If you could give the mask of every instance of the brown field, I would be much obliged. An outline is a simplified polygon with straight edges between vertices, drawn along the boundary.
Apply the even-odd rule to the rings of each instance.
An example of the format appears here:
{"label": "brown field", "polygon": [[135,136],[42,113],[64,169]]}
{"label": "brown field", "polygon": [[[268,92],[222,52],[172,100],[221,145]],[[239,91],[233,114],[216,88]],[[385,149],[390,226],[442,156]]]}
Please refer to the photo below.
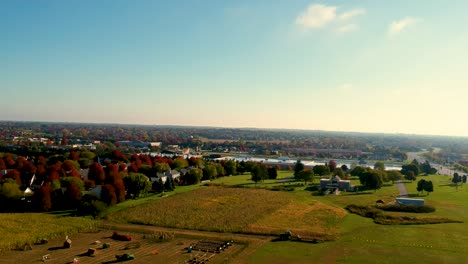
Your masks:
{"label": "brown field", "polygon": [[177,194],[162,200],[152,201],[142,205],[122,210],[112,214],[108,217],[110,221],[196,230],[272,235],[278,235],[286,230],[290,230],[299,234],[310,236],[325,240],[333,239],[338,234],[337,223],[347,214],[344,210],[321,202],[307,203],[297,200],[293,195],[283,192],[274,192],[266,190],[249,188],[227,188],[210,186],[201,188],[190,192]]}
{"label": "brown field", "polygon": [[[190,260],[196,258],[207,263],[243,263],[261,246],[270,241],[272,237],[260,237],[232,234],[216,233],[169,229],[155,227],[131,225],[116,225],[110,224],[89,232],[83,232],[69,235],[72,242],[72,247],[67,249],[63,248],[64,238],[50,240],[48,244],[40,245],[32,245],[32,250],[26,251],[10,251],[0,254],[0,263],[30,263],[43,262],[43,256],[49,254],[49,259],[43,263],[73,263],[74,258],[78,258],[79,263],[117,263],[115,256],[127,253],[135,255],[135,259],[128,263],[186,263]],[[233,246],[219,253],[193,251],[189,254],[185,248],[201,240],[223,241],[234,240]],[[111,239],[113,230],[117,230],[120,233],[132,235],[132,241],[118,241]],[[92,257],[85,254],[89,248],[97,248],[97,255]],[[158,239],[161,234],[167,234],[171,239],[162,242]],[[141,247],[125,249],[126,247],[134,245],[137,241]],[[106,249],[101,248],[103,243],[110,243],[111,247]],[[96,245],[94,241],[102,242]]]}

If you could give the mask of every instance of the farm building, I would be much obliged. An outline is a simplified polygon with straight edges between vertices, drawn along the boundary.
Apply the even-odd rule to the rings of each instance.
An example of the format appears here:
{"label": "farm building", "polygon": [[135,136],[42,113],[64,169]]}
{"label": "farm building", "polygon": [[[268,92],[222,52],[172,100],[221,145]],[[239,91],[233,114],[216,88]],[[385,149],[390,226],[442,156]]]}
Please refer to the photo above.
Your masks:
{"label": "farm building", "polygon": [[402,205],[406,205],[423,206],[424,204],[424,199],[408,198],[396,198],[397,205],[398,204]]}
{"label": "farm building", "polygon": [[330,179],[321,179],[320,181],[320,185],[321,189],[336,189],[340,190],[353,191],[354,189],[355,188],[351,186],[351,181],[349,180],[343,180],[338,176],[336,176]]}

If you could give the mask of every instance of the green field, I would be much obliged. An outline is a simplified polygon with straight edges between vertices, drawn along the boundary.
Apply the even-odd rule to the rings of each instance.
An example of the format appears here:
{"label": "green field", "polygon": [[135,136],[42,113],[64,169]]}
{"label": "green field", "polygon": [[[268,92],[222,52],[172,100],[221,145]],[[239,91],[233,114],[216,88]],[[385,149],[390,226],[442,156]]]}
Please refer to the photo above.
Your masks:
{"label": "green field", "polygon": [[[434,182],[434,192],[427,196],[421,197],[425,199],[427,204],[436,206],[436,212],[425,215],[446,217],[466,222],[458,224],[414,225],[409,226],[393,225],[380,225],[373,223],[372,219],[363,218],[349,213],[340,224],[342,229],[339,240],[311,246],[307,244],[285,242],[269,243],[255,253],[252,257],[252,262],[259,263],[307,263],[311,260],[317,263],[333,263],[337,262],[348,263],[461,263],[468,258],[468,234],[466,230],[468,218],[468,186],[461,187],[457,190],[449,184],[448,178],[444,176],[420,176],[418,180],[423,177]],[[371,204],[382,198],[387,201],[398,194],[395,186],[386,186],[375,193],[371,192],[367,194],[313,197],[319,201],[332,203],[341,206],[348,204]],[[406,184],[409,193],[416,196],[416,182]],[[297,191],[297,195],[308,196],[302,191]]]}
{"label": "green field", "polygon": [[0,241],[0,251],[15,249],[27,243],[32,244],[44,238],[48,239],[67,234],[77,232],[81,230],[94,227],[97,225],[97,221],[79,217],[60,217],[53,215],[41,213],[4,213],[0,215],[0,234],[2,234]]}

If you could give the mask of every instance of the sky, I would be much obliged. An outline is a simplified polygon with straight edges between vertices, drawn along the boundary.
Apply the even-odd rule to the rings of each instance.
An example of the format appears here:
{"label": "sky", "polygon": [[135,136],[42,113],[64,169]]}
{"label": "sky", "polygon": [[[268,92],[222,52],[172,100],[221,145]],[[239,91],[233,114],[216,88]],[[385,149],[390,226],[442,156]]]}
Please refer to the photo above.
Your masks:
{"label": "sky", "polygon": [[188,0],[134,1],[110,0],[90,1],[0,0],[0,120],[42,121],[234,127],[277,128],[344,131],[468,136],[467,108],[468,90],[468,15],[468,1],[443,1],[371,0],[367,1],[243,0]]}

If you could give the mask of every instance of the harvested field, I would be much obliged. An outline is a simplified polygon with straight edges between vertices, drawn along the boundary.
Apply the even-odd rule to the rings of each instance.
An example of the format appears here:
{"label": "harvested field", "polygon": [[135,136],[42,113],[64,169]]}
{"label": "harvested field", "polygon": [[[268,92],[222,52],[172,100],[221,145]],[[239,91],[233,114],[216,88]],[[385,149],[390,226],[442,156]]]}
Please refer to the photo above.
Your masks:
{"label": "harvested field", "polygon": [[[43,261],[43,256],[48,255],[48,259],[43,263],[72,263],[76,257],[80,263],[118,263],[115,255],[131,254],[136,258],[128,263],[198,263],[226,263],[242,263],[242,250],[252,246],[256,248],[266,243],[270,238],[264,237],[258,238],[239,235],[177,230],[131,225],[108,225],[98,230],[73,234],[69,236],[72,242],[71,248],[63,248],[64,238],[50,240],[48,244],[38,245],[32,245],[32,250],[26,251],[9,251],[0,255],[0,263],[31,263]],[[218,253],[192,250],[190,254],[186,248],[192,245],[204,245],[208,242],[213,243],[217,242],[221,243],[232,240],[235,242],[231,245]],[[122,228],[118,233],[132,236],[132,241],[119,241],[111,238],[113,233],[116,229],[111,227]],[[86,255],[90,248],[96,249],[94,256]],[[110,248],[105,248],[104,243],[109,243]]]}
{"label": "harvested field", "polygon": [[111,221],[197,230],[270,235],[277,235],[289,229],[302,235],[312,236],[318,239],[329,240],[334,238],[338,232],[337,225],[346,214],[345,210],[316,201],[312,204],[299,201],[292,195],[282,192],[274,192],[260,189],[244,188],[227,188],[210,186],[195,190],[191,192],[174,195],[163,200],[152,201],[148,203],[131,208],[126,209],[110,215],[108,219]]}

